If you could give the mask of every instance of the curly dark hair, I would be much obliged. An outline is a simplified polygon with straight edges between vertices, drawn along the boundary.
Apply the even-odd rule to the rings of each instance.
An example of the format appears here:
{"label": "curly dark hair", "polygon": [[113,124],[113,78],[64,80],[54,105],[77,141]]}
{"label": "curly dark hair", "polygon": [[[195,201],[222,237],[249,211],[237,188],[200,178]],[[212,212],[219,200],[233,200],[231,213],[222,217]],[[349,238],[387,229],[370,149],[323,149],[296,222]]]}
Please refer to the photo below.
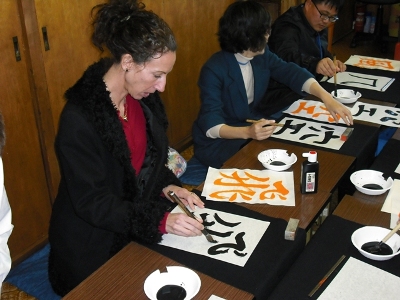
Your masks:
{"label": "curly dark hair", "polygon": [[172,31],[166,22],[153,12],[145,9],[145,5],[134,0],[110,0],[108,3],[100,4],[92,8],[93,22],[94,30],[92,37],[93,44],[103,52],[105,47],[108,49],[116,62],[120,62],[123,54],[130,54],[135,62],[138,64],[144,63],[165,53],[170,51],[174,52],[177,48],[176,40]]}
{"label": "curly dark hair", "polygon": [[271,18],[269,12],[260,3],[253,1],[237,1],[228,6],[228,7],[219,21],[219,29],[217,34],[220,46],[222,50],[234,53],[241,53],[246,50],[249,50],[255,52],[263,50],[267,44],[266,34],[270,32],[271,24]]}

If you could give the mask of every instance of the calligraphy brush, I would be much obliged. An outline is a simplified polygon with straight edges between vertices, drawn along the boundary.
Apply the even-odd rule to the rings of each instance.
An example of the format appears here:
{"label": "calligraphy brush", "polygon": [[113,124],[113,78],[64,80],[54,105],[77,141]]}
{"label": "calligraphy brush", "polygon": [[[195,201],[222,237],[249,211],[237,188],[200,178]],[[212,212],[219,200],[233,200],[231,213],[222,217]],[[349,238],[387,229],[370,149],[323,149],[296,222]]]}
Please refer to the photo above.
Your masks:
{"label": "calligraphy brush", "polygon": [[[169,191],[168,194],[173,201],[178,204],[180,208],[184,211],[186,215],[198,221],[194,214],[188,210],[186,206],[184,205],[180,199],[173,191]],[[211,243],[217,243],[217,241],[213,239],[213,238],[206,229],[201,230],[201,231],[205,236],[207,240]]]}
{"label": "calligraphy brush", "polygon": [[314,288],[308,295],[310,297],[312,297],[315,293],[324,283],[331,275],[337,268],[340,264],[345,258],[345,255],[342,255],[339,259],[328,272],[318,283]]}
{"label": "calligraphy brush", "polygon": [[[335,69],[334,78],[335,93],[335,97],[339,96],[338,95],[337,90],[337,80],[336,71]],[[335,66],[336,69],[336,55],[334,55],[333,58],[333,62]]]}
{"label": "calligraphy brush", "polygon": [[[272,124],[265,125],[262,127],[272,126],[283,127],[286,125],[278,123],[274,123]],[[251,123],[257,123],[261,121],[262,120],[258,120],[246,119],[246,122]],[[289,125],[288,127],[292,129],[297,129],[298,125]]]}

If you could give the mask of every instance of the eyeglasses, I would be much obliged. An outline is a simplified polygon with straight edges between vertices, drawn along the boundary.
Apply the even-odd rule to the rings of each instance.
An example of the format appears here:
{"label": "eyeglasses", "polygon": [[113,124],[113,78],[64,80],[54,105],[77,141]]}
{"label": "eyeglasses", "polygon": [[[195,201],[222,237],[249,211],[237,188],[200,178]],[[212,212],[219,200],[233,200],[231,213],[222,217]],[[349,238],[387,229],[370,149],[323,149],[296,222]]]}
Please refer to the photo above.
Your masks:
{"label": "eyeglasses", "polygon": [[311,1],[314,5],[320,15],[320,18],[324,21],[329,21],[333,23],[337,21],[339,19],[338,16],[331,16],[324,14],[321,13],[317,6],[314,2],[314,1],[311,0]]}

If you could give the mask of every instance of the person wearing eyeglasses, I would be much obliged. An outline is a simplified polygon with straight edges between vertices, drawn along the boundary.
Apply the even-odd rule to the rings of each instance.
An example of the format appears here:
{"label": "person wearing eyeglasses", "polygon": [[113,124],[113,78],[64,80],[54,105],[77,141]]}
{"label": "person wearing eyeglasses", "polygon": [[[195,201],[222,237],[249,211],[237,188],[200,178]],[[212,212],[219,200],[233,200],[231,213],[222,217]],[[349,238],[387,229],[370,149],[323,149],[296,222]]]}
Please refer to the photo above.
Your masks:
{"label": "person wearing eyeglasses", "polygon": [[[339,20],[338,14],[344,3],[344,0],[306,0],[303,4],[289,8],[288,10],[276,19],[272,26],[272,32],[268,43],[271,51],[287,62],[293,62],[306,69],[315,76],[318,81],[325,76],[333,77],[336,72],[342,72],[346,70],[346,65],[342,62],[336,59],[336,66],[333,61],[333,55],[327,50],[328,42],[328,26]],[[270,84],[268,92],[263,102],[262,110],[270,113],[289,105],[294,101],[298,99],[300,95],[295,93],[276,81],[270,82]],[[276,98],[280,98],[281,107],[276,107]]]}
{"label": "person wearing eyeglasses", "polygon": [[[311,73],[295,64],[286,62],[273,53],[268,48],[268,40],[270,35],[271,21],[270,15],[263,5],[254,0],[236,1],[229,5],[220,19],[217,36],[221,50],[213,54],[205,63],[201,69],[198,82],[200,92],[201,104],[199,114],[193,125],[192,134],[194,145],[194,155],[204,165],[218,168],[248,142],[252,139],[261,140],[269,138],[275,129],[274,125],[275,121],[267,114],[262,113],[258,108],[272,78],[273,78],[300,94],[304,92],[315,96],[322,100],[333,117],[337,120],[337,113],[348,125],[352,123],[351,112],[339,102],[333,99],[332,95],[322,88]],[[246,119],[261,120],[250,125]],[[276,104],[280,102],[280,98],[275,100]]]}
{"label": "person wearing eyeglasses", "polygon": [[338,13],[340,9],[344,4],[344,0],[306,0],[303,4],[291,8],[279,17],[277,19],[272,26],[272,33],[269,42],[270,50],[286,61],[295,63],[306,69],[316,76],[317,80],[321,79],[324,76],[334,76],[335,72],[340,72],[345,71],[346,67],[341,61],[336,60],[336,66],[333,62],[333,56],[327,49],[328,44],[327,37],[327,27],[338,20]]}

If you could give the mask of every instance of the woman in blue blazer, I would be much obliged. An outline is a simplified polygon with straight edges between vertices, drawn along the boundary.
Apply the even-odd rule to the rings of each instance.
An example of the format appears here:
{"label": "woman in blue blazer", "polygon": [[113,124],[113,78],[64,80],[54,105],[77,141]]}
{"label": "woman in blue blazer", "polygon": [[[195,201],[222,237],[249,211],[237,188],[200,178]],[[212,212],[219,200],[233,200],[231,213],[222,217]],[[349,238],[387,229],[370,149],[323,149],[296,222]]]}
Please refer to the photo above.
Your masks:
{"label": "woman in blue blazer", "polygon": [[269,14],[262,5],[254,1],[236,1],[229,6],[219,21],[218,39],[222,50],[212,55],[202,68],[198,83],[200,89],[201,107],[197,118],[193,125],[192,133],[194,144],[194,155],[203,164],[217,168],[221,167],[224,162],[233,155],[251,139],[263,140],[271,136],[276,127],[267,125],[276,121],[264,119],[260,122],[249,125],[245,119],[260,119],[269,117],[260,112],[257,108],[267,90],[270,77],[286,85],[299,94],[313,94],[322,100],[333,117],[338,121],[337,114],[348,124],[352,124],[352,117],[350,112],[345,106],[333,99],[331,95],[319,85],[312,74],[293,63],[286,63],[268,49],[267,42],[270,32],[271,20]]}

